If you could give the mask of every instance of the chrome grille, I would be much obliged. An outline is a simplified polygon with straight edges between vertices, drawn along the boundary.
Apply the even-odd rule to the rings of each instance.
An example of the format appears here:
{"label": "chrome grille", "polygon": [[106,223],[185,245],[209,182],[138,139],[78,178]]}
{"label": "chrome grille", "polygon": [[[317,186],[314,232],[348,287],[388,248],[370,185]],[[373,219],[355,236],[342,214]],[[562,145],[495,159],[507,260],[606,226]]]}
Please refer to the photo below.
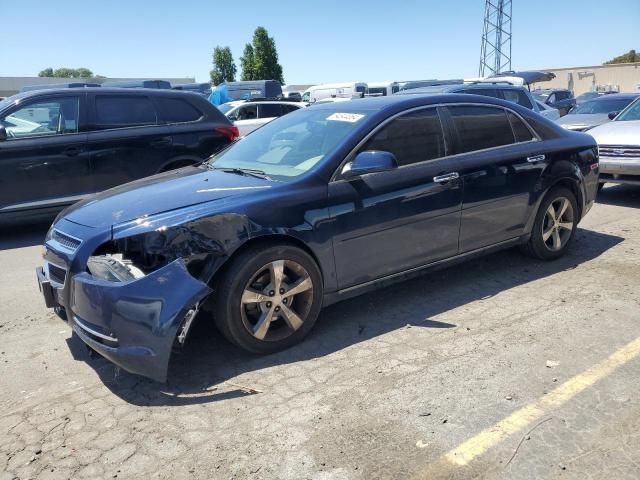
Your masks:
{"label": "chrome grille", "polygon": [[601,157],[619,158],[640,159],[640,146],[618,145],[600,145],[599,148],[599,153]]}
{"label": "chrome grille", "polygon": [[70,236],[58,230],[53,230],[51,237],[51,239],[55,241],[62,246],[70,250],[74,251],[81,245],[82,241],[76,238]]}

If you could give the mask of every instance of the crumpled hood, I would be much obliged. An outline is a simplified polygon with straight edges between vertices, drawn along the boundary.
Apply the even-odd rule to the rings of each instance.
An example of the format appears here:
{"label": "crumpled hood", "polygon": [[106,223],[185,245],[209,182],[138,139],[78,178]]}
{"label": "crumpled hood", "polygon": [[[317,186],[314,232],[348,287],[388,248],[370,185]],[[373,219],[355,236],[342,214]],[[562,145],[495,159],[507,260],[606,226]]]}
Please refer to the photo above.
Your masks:
{"label": "crumpled hood", "polygon": [[594,128],[585,133],[593,136],[599,145],[640,145],[640,120],[632,121],[612,121]]}
{"label": "crumpled hood", "polygon": [[566,128],[587,128],[597,126],[610,121],[607,113],[603,114],[568,114],[556,121],[557,123]]}
{"label": "crumpled hood", "polygon": [[74,205],[65,211],[62,216],[68,220],[81,225],[92,227],[100,227],[109,226],[176,209],[213,201],[232,196],[245,195],[273,187],[273,182],[259,178],[239,175],[200,167],[186,167],[139,180],[116,187],[93,196]]}

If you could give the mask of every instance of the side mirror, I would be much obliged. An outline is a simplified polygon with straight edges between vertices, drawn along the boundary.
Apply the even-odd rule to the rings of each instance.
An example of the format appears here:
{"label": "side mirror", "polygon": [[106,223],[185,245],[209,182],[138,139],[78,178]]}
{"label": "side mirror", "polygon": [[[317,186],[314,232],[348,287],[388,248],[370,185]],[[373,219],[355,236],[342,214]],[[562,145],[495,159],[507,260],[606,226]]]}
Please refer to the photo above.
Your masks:
{"label": "side mirror", "polygon": [[608,117],[611,121],[612,120],[621,112],[617,111],[613,111],[608,113]]}
{"label": "side mirror", "polygon": [[395,156],[391,152],[371,150],[359,153],[352,161],[345,165],[341,173],[342,178],[349,179],[367,174],[391,170],[397,168],[397,161]]}
{"label": "side mirror", "polygon": [[7,134],[6,130],[4,126],[0,125],[0,141],[6,141],[7,138]]}

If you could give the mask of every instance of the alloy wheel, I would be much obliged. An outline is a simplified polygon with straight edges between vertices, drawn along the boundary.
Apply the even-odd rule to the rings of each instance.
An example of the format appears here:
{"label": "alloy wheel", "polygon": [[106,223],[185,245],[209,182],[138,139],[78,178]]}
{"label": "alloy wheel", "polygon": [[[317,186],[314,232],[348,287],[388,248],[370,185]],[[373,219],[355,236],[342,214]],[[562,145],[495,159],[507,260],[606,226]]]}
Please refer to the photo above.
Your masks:
{"label": "alloy wheel", "polygon": [[311,309],[313,301],[313,282],[307,270],[296,262],[289,260],[276,260],[260,268],[248,281],[243,291],[240,305],[243,324],[252,336],[261,341],[276,341],[286,338],[302,327]]}
{"label": "alloy wheel", "polygon": [[564,197],[559,197],[552,201],[546,211],[542,227],[542,238],[545,245],[548,249],[555,252],[561,250],[567,243],[571,237],[574,226],[574,210],[570,201]]}

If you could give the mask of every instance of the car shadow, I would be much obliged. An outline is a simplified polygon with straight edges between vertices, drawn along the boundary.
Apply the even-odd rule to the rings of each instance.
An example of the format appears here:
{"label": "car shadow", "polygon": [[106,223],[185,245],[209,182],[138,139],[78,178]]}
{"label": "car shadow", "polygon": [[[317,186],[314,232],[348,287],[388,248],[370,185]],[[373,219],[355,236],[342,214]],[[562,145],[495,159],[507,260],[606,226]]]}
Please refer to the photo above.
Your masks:
{"label": "car shadow", "polygon": [[602,190],[598,193],[597,200],[598,203],[616,206],[620,206],[640,208],[640,185],[610,184],[605,184]]}
{"label": "car shadow", "polygon": [[[583,229],[578,229],[573,247],[565,257],[552,262],[539,261],[523,256],[515,249],[500,252],[394,285],[390,287],[330,306],[323,310],[314,329],[302,343],[285,351],[266,356],[251,355],[231,345],[220,336],[207,318],[200,318],[195,324],[184,348],[172,355],[168,381],[164,385],[120,370],[102,358],[89,359],[86,353],[79,353],[78,360],[85,360],[95,369],[106,386],[115,394],[131,404],[176,406],[214,402],[259,393],[260,386],[238,385],[232,380],[243,373],[265,369],[278,365],[291,364],[325,356],[407,326],[430,329],[453,328],[458,326],[433,318],[441,314],[476,300],[488,298],[508,289],[574,268],[599,256],[624,240],[624,238]],[[85,351],[80,341],[75,338],[73,348]]]}
{"label": "car shadow", "polygon": [[51,224],[52,219],[44,218],[37,221],[23,222],[4,222],[0,223],[0,251],[5,250],[28,247],[43,244],[45,236]]}

